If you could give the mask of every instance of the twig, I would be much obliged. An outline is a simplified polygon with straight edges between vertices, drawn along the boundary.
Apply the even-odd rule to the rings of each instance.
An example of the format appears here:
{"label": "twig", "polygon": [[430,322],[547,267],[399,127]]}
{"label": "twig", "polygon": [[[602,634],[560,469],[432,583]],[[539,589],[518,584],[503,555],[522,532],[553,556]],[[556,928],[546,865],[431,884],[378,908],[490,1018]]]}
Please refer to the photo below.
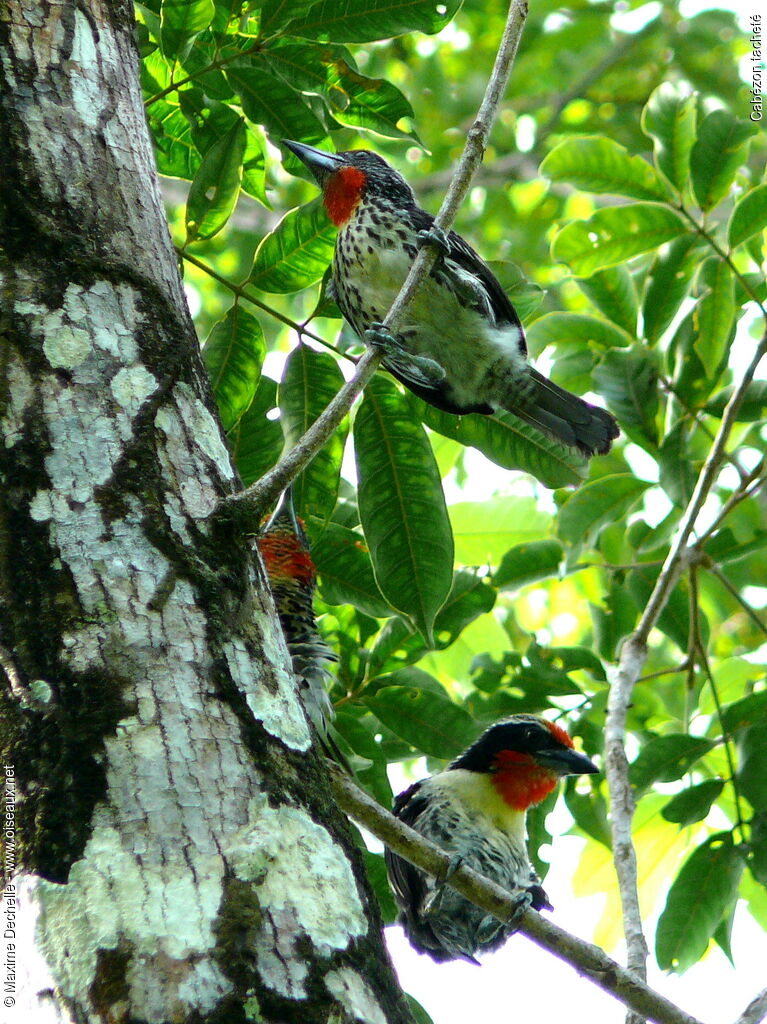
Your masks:
{"label": "twig", "polygon": [[[596,985],[642,1016],[660,1024],[701,1024],[692,1017],[624,969],[597,947],[568,933],[533,911],[526,911],[518,930],[532,941],[572,966]],[[342,809],[400,856],[435,877],[443,877],[451,863],[450,856],[429,842],[382,807],[360,789],[331,762],[326,762],[336,799]],[[476,905],[506,922],[511,919],[516,907],[513,897],[501,887],[463,865],[450,878],[449,885]]]}
{"label": "twig", "polygon": [[767,989],[763,989],[751,1002],[734,1024],[759,1024],[767,1015]]}
{"label": "twig", "polygon": [[[245,491],[222,498],[214,515],[236,516],[256,520],[279,494],[305,467],[323,446],[351,409],[354,402],[381,362],[382,352],[371,348],[361,357],[354,375],[334,398],[288,454],[262,478]],[[527,14],[527,3],[523,0],[511,0],[505,28],[488,85],[475,122],[469,132],[462,156],[450,186],[435,221],[435,227],[447,232],[452,224],[459,206],[467,193],[473,174],[480,162],[507,83]],[[438,254],[432,246],[426,246],[419,252],[400,291],[383,322],[386,329],[393,333],[418,287],[430,272]]]}

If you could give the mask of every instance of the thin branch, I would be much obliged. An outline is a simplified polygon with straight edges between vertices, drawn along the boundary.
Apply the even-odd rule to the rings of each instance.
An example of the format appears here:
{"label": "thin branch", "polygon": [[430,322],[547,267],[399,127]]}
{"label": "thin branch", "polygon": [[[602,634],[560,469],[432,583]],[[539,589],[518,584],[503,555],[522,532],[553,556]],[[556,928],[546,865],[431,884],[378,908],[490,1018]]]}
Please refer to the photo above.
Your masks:
{"label": "thin branch", "polygon": [[[660,1024],[699,1024],[701,1023],[624,969],[597,947],[568,933],[533,911],[527,911],[518,930],[529,939],[570,965],[594,984],[642,1016]],[[443,877],[451,863],[450,856],[392,815],[361,790],[331,762],[326,762],[332,786],[339,806],[361,825],[403,858],[435,877]],[[463,865],[450,878],[449,885],[475,904],[505,922],[511,919],[516,907],[513,897],[501,887]]]}
{"label": "thin branch", "polygon": [[713,575],[729,593],[732,598],[736,601],[760,631],[767,636],[767,625],[728,579],[718,566],[709,558],[702,562],[705,569]]}
{"label": "thin branch", "polygon": [[[226,497],[220,502],[215,514],[257,519],[279,494],[308,464],[338,427],[381,362],[382,353],[370,347],[360,360],[353,378],[344,386],[290,452],[262,478],[246,490]],[[473,173],[481,161],[492,125],[504,94],[527,14],[527,3],[523,0],[511,0],[507,21],[487,88],[475,122],[469,132],[463,153],[450,186],[435,221],[435,228],[447,231],[452,224],[458,208],[468,191]],[[438,254],[433,246],[426,246],[419,252],[401,289],[384,321],[384,328],[393,333],[418,287],[430,272]]]}
{"label": "thin branch", "polygon": [[767,1015],[767,989],[763,989],[750,1003],[734,1024],[759,1024]]}
{"label": "thin branch", "polygon": [[183,249],[175,247],[179,256],[208,275],[240,298],[244,299],[297,332],[301,336],[306,336],[339,354],[336,348],[320,336],[307,329],[304,325],[293,320],[267,304],[253,294],[245,284],[237,285],[215,271],[212,267]]}
{"label": "thin branch", "polygon": [[627,969],[637,977],[646,980],[647,944],[644,934],[639,903],[636,855],[631,834],[635,802],[624,744],[627,714],[632,690],[646,658],[646,644],[633,638],[626,642],[619,666],[608,669],[609,689],[605,730],[605,771],[610,797],[610,818],[613,853],[622,907],[623,926],[627,947]]}

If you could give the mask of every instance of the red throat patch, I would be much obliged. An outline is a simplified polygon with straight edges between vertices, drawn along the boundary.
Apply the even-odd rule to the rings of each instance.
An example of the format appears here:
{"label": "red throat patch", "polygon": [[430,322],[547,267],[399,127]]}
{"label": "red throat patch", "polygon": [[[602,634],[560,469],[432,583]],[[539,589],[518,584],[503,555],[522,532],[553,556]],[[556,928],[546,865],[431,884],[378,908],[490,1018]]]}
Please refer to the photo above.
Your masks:
{"label": "red throat patch", "polygon": [[308,553],[293,533],[275,531],[258,538],[258,543],[268,574],[274,582],[287,577],[313,588],[316,578],[315,567]]}
{"label": "red throat patch", "polygon": [[361,169],[353,166],[346,166],[341,168],[330,177],[324,191],[324,204],[332,221],[339,228],[350,219],[361,199],[361,192],[367,176]]}
{"label": "red throat patch", "polygon": [[515,751],[507,750],[499,752],[495,760],[497,769],[491,776],[494,786],[504,801],[515,810],[523,811],[543,801],[546,797],[557,785],[558,775],[536,763],[531,755]]}

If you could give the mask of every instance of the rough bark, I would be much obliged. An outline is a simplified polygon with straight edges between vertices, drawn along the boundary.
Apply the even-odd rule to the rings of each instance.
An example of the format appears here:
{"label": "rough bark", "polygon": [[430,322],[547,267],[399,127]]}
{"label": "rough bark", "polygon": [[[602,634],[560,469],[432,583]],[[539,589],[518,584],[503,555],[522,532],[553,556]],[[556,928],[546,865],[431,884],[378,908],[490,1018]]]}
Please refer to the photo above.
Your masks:
{"label": "rough bark", "polygon": [[0,132],[5,148],[0,174],[2,327],[0,403],[0,738],[5,762],[14,766],[17,789],[16,875],[6,889],[5,900],[18,899],[16,1007],[20,1020],[49,1021],[410,1021],[409,1013],[394,980],[356,846],[332,799],[297,694],[279,626],[247,528],[210,524],[211,509],[238,487],[202,367],[165,221],[137,82],[131,6],[107,0],[12,0],[0,9]]}

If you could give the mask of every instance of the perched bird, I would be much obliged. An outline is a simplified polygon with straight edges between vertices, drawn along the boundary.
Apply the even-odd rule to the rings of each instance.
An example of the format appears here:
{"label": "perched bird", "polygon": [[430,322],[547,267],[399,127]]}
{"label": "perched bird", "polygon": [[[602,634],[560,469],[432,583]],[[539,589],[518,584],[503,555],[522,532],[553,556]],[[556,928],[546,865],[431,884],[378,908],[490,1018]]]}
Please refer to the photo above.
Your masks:
{"label": "perched bird", "polygon": [[[528,858],[526,843],[526,810],[544,800],[562,776],[593,773],[599,770],[586,756],[574,750],[571,738],[560,726],[533,715],[519,714],[494,724],[442,772],[414,784],[394,800],[394,815],[452,855],[454,868],[461,862],[518,896],[520,909],[553,909]],[[475,953],[492,951],[502,945],[515,929],[470,903],[455,891],[386,849],[385,858],[390,882],[400,911],[399,919],[413,947],[438,962],[461,959],[476,963]]]}
{"label": "perched bird", "polygon": [[311,558],[309,544],[302,522],[295,513],[291,490],[288,486],[274,512],[261,531],[258,542],[295,674],[298,680],[304,707],[323,741],[334,748],[327,731],[334,714],[333,706],[326,688],[330,664],[338,659],[320,635],[316,623],[313,604],[317,578],[315,566]]}
{"label": "perched bird", "polygon": [[[325,208],[338,230],[332,273],[332,293],[343,316],[362,339],[384,347],[384,367],[418,396],[440,409],[454,414],[489,413],[504,409],[568,446],[577,448],[586,456],[607,453],[619,432],[614,416],[557,386],[529,365],[523,329],[516,311],[489,267],[459,234],[434,231],[434,218],[418,206],[413,192],[400,174],[374,152],[358,150],[332,154],[286,139],[284,144],[309,168],[322,190]],[[442,251],[430,275],[412,301],[394,338],[381,331],[381,323],[400,289],[420,246],[429,241]]]}

